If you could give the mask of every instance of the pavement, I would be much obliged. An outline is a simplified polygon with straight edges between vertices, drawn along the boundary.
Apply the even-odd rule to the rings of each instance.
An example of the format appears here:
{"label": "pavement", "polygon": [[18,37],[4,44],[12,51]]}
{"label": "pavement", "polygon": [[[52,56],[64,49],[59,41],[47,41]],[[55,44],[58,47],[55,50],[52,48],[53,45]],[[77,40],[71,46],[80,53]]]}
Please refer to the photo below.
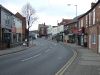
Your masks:
{"label": "pavement", "polygon": [[77,53],[77,56],[71,65],[67,68],[66,69],[66,70],[63,75],[100,75],[100,55],[96,53],[93,52],[93,51],[83,47],[73,44],[66,44],[73,48],[73,51],[74,49]]}
{"label": "pavement", "polygon": [[1,56],[14,53],[22,51],[32,47],[36,45],[35,44],[34,45],[31,41],[29,47],[21,45],[22,46],[12,47],[14,48],[9,48],[4,50],[0,50],[0,56]]}

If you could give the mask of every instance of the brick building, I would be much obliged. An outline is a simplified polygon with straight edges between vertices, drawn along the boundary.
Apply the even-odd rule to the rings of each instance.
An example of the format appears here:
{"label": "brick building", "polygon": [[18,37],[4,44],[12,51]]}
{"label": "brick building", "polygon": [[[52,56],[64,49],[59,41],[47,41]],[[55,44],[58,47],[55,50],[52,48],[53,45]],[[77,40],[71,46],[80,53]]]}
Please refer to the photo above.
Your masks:
{"label": "brick building", "polygon": [[94,52],[99,53],[100,53],[100,0],[97,1],[99,2],[95,3],[92,3],[91,5],[91,9],[81,16],[78,21],[79,26],[78,26],[80,33],[80,37],[81,35],[80,40],[81,44],[79,45],[86,45],[86,43],[88,48],[93,50]]}
{"label": "brick building", "polygon": [[46,24],[45,26],[45,22],[44,24],[39,24],[38,29],[39,35],[40,37],[45,36],[47,36],[47,30],[48,26]]}

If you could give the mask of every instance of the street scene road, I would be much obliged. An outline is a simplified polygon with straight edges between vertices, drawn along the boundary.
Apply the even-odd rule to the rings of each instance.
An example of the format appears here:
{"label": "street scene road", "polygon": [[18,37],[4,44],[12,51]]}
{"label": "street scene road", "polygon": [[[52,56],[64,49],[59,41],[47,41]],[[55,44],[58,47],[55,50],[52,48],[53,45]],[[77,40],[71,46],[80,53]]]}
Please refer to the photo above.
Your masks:
{"label": "street scene road", "polygon": [[73,55],[72,49],[66,45],[66,48],[63,44],[62,46],[61,43],[53,42],[45,38],[39,38],[33,41],[33,43],[37,45],[35,46],[23,51],[11,54],[0,56],[0,75],[55,75],[55,73],[59,71],[66,63]]}
{"label": "street scene road", "polygon": [[100,0],[49,0],[0,0],[0,75],[100,75]]}

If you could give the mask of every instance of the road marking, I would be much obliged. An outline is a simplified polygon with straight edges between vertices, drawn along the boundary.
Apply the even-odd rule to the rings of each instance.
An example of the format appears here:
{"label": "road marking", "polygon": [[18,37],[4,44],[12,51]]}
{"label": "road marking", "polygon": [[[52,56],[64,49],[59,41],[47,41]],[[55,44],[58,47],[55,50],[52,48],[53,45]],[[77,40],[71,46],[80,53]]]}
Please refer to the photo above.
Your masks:
{"label": "road marking", "polygon": [[33,58],[34,57],[30,57],[22,60],[20,61],[26,61]]}
{"label": "road marking", "polygon": [[46,53],[50,51],[50,49],[49,49],[45,51]]}
{"label": "road marking", "polygon": [[67,68],[68,70],[68,67],[72,64],[74,60],[77,56],[77,52],[73,50],[71,50],[75,53],[74,54],[64,66],[54,75],[63,75],[66,70]]}
{"label": "road marking", "polygon": [[41,54],[42,53],[38,54],[32,57],[35,57],[33,58],[40,56]]}
{"label": "road marking", "polygon": [[27,61],[33,58],[35,58],[41,55],[41,54],[41,53],[34,56],[27,58],[26,58],[20,61]]}

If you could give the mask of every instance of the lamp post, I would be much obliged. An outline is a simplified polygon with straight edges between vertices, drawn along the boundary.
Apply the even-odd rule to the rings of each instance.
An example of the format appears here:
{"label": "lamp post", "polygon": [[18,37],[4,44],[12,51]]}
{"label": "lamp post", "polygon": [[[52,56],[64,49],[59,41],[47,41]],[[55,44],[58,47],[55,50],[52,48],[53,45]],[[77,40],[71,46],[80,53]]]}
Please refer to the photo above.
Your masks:
{"label": "lamp post", "polygon": [[[72,5],[76,7],[76,12],[75,16],[77,19],[77,5],[69,4],[66,5],[71,6]],[[77,35],[75,35],[75,37],[74,42],[78,43]],[[77,21],[76,24],[78,27]]]}
{"label": "lamp post", "polygon": [[76,18],[77,16],[77,5],[73,5],[76,7]]}
{"label": "lamp post", "polygon": [[[76,18],[77,16],[77,5],[73,5],[74,6],[76,7]],[[66,5],[70,6],[73,4],[68,4]]]}

